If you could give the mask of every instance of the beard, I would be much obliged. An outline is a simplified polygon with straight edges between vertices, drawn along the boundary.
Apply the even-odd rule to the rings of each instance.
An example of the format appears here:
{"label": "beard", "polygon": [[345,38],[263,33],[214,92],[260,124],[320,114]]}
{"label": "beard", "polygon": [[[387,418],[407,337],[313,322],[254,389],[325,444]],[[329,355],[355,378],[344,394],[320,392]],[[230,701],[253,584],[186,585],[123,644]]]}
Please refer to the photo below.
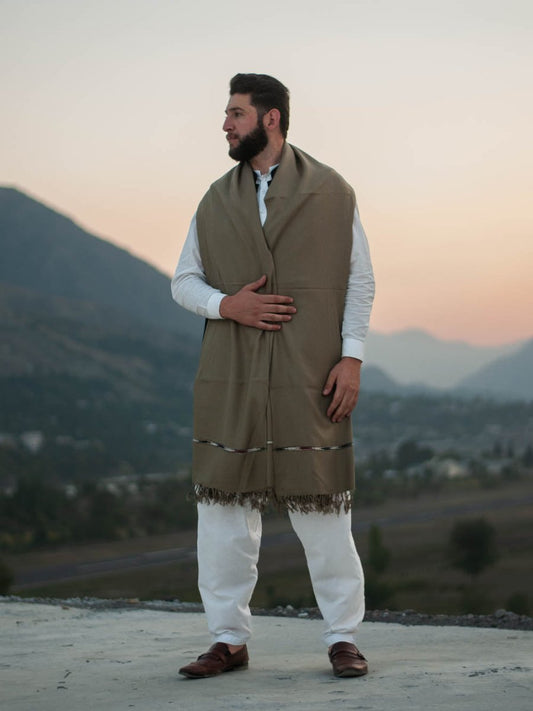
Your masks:
{"label": "beard", "polygon": [[262,123],[258,118],[258,125],[249,134],[242,138],[236,146],[229,148],[229,156],[233,159],[240,162],[249,161],[261,152],[268,145],[268,136]]}

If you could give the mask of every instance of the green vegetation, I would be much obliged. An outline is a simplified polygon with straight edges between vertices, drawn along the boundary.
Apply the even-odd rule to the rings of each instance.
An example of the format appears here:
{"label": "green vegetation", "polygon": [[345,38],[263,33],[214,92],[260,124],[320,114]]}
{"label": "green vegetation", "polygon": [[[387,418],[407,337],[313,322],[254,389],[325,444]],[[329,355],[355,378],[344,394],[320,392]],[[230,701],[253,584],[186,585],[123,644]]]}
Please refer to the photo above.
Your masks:
{"label": "green vegetation", "polygon": [[451,531],[449,549],[450,560],[452,565],[474,577],[479,575],[482,571],[498,559],[495,542],[495,532],[494,527],[482,518],[455,523]]}
{"label": "green vegetation", "polygon": [[[529,592],[533,586],[533,570],[530,564],[530,552],[533,545],[531,522],[533,482],[529,480],[489,489],[476,486],[420,495],[415,499],[397,499],[369,507],[358,507],[354,512],[355,538],[368,578],[367,605],[369,609],[413,609],[421,612],[454,614],[466,612],[490,613],[501,607],[522,614],[531,613]],[[175,562],[125,570],[116,570],[53,583],[13,588],[14,593],[30,596],[89,596],[200,601],[196,585],[197,571],[194,554]],[[314,606],[315,602],[302,548],[285,515],[271,514],[264,519],[265,544],[262,549],[259,564],[259,580],[251,603],[258,607],[270,607],[274,605]],[[174,549],[194,551],[196,532],[192,529],[178,533],[105,542],[58,546],[25,553],[4,555],[6,562],[16,573],[51,565],[129,557],[137,553]],[[457,522],[472,521],[472,511],[482,511],[485,519],[493,528],[500,557],[482,572],[484,594],[480,595],[465,578],[464,572],[449,566],[449,545],[452,529]],[[381,586],[387,586],[390,596],[380,602],[371,587],[373,577]],[[381,561],[382,546],[391,553],[385,568],[378,562],[381,571],[377,575],[372,571],[373,561]],[[381,542],[376,547],[376,535],[369,532],[378,519]],[[266,539],[271,534],[283,534],[279,543]]]}
{"label": "green vegetation", "polygon": [[12,571],[6,563],[0,558],[0,594],[4,595],[8,593],[13,582],[14,576]]}
{"label": "green vegetation", "polygon": [[[174,470],[178,464],[190,462],[191,446],[190,424],[192,404],[189,388],[170,372],[157,386],[165,389],[164,394],[143,397],[133,403],[124,393],[124,385],[112,384],[103,379],[77,377],[65,375],[33,375],[0,380],[0,433],[5,435],[0,444],[0,485],[20,476],[34,475],[49,481],[70,482],[91,478],[95,480],[127,471],[140,473]],[[28,432],[37,432],[42,439],[36,452],[25,446],[21,438]],[[179,368],[180,360],[176,357],[175,367]]]}
{"label": "green vegetation", "polygon": [[[129,327],[113,337],[95,327],[67,322],[55,334],[61,342],[76,333],[76,362],[68,352],[62,353],[62,368],[70,367],[77,372],[60,372],[32,366],[30,374],[0,378],[0,486],[11,485],[16,477],[34,474],[50,480],[67,482],[108,477],[127,470],[133,473],[170,472],[191,461],[192,382],[196,360],[193,350],[178,338],[147,333],[145,341],[136,337]],[[490,483],[488,463],[501,462],[511,477],[533,466],[533,444],[524,423],[533,422],[533,403],[496,403],[481,399],[465,400],[456,397],[423,395],[400,397],[362,392],[354,423],[359,491],[367,503],[389,494],[394,496],[439,486],[437,479],[425,465],[432,457],[453,457],[465,463],[469,473],[483,476]],[[30,431],[43,438],[36,451],[29,449],[21,439]],[[388,481],[393,471],[398,474],[398,485]],[[90,360],[98,353],[96,365]]]}
{"label": "green vegetation", "polygon": [[[51,565],[49,555],[59,561],[75,548],[79,561],[92,545],[109,545],[109,559],[122,543],[134,546],[147,537],[189,532],[189,547],[194,548],[195,509],[188,497],[190,486],[187,470],[190,459],[191,357],[172,346],[150,350],[150,343],[130,337],[99,341],[110,360],[113,353],[131,364],[116,376],[94,377],[36,372],[0,380],[0,553],[16,575],[21,569]],[[482,572],[488,598],[464,583],[464,573],[449,567],[449,542],[453,517],[440,517],[436,524],[422,517],[446,500],[461,496],[476,506],[488,496],[492,502],[517,487],[530,496],[533,454],[531,438],[524,424],[533,420],[533,403],[499,404],[448,397],[418,396],[401,397],[364,393],[356,415],[356,492],[353,521],[358,522],[369,510],[368,529],[358,534],[358,547],[366,568],[368,608],[408,608],[430,612],[493,611],[497,606],[520,611],[531,609],[527,591],[533,584],[527,545],[533,545],[524,522],[510,509],[485,517],[494,528],[500,558]],[[21,589],[11,586],[17,594],[88,595],[197,600],[195,564],[189,560],[173,566],[163,565]],[[296,542],[270,556],[269,549],[262,550],[260,580],[253,599],[256,606],[284,604],[311,606],[315,602],[303,557]],[[408,509],[414,522],[394,522],[402,509]],[[282,525],[272,512],[265,517],[266,525]],[[27,435],[36,434],[36,447],[32,447]],[[93,333],[86,343],[92,348],[96,341]],[[362,455],[358,439],[369,449]],[[443,447],[442,440],[458,445]]]}
{"label": "green vegetation", "polygon": [[391,556],[390,550],[384,546],[382,538],[382,532],[379,526],[372,524],[369,531],[368,538],[368,553],[366,561],[366,569],[377,575],[381,574],[385,571],[389,564]]}
{"label": "green vegetation", "polygon": [[505,604],[505,609],[514,613],[522,615],[531,615],[531,609],[529,601],[529,597],[527,593],[516,592],[509,596]]}
{"label": "green vegetation", "polygon": [[101,482],[86,481],[77,486],[64,487],[48,483],[34,476],[21,478],[13,492],[0,494],[0,550],[11,553],[35,549],[48,548],[68,543],[77,544],[81,542],[118,540],[147,535],[155,535],[169,531],[188,530],[195,526],[196,510],[188,495],[191,485],[175,476],[156,480],[146,478]]}
{"label": "green vegetation", "polygon": [[448,546],[448,556],[452,566],[470,575],[472,579],[470,584],[462,587],[462,595],[461,612],[470,613],[480,611],[485,612],[490,611],[490,598],[485,587],[478,586],[474,580],[487,568],[496,562],[498,557],[496,547],[496,532],[494,527],[482,517],[481,518],[458,521],[452,526]]}
{"label": "green vegetation", "polygon": [[389,566],[391,558],[391,551],[383,544],[383,536],[381,528],[375,524],[371,524],[368,535],[368,549],[364,567],[365,573],[365,584],[366,604],[371,609],[379,609],[391,605],[393,600],[394,590],[394,586],[382,578],[382,575]]}

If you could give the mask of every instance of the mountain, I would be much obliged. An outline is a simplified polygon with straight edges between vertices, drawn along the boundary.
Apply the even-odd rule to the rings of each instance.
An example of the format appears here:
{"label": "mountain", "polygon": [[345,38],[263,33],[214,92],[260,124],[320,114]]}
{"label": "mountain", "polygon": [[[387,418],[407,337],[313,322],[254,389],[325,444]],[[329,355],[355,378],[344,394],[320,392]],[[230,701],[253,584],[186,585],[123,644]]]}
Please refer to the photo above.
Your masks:
{"label": "mountain", "polygon": [[[121,311],[97,304],[44,295],[0,283],[0,481],[14,474],[35,472],[52,477],[100,476],[106,472],[141,471],[172,471],[182,462],[190,461],[191,386],[197,362],[197,343],[177,333],[145,324]],[[24,450],[25,433],[34,433],[42,447],[38,460]]]}
{"label": "mountain", "polygon": [[202,331],[201,319],[177,307],[171,298],[169,278],[150,265],[108,242],[87,232],[70,219],[14,188],[2,187],[0,191],[0,282],[44,295],[97,304],[120,311],[146,323],[175,331],[199,339]]}
{"label": "mountain", "polygon": [[150,397],[143,390],[145,381],[151,376],[157,363],[161,366],[165,358],[185,369],[181,375],[175,372],[172,378],[182,386],[189,385],[193,377],[197,355],[195,340],[185,338],[180,334],[146,324],[139,326],[139,321],[121,311],[93,303],[42,295],[28,290],[0,283],[0,332],[2,336],[0,350],[0,378],[56,374],[65,374],[85,379],[94,378],[110,382],[127,397],[128,390],[142,398]]}
{"label": "mountain", "polygon": [[[100,476],[106,472],[171,471],[190,460],[192,391],[203,321],[184,311],[171,300],[169,278],[130,254],[81,229],[74,222],[14,189],[0,189],[0,446],[0,479],[31,472],[50,477]],[[26,441],[38,442],[39,458],[27,450]]]}
{"label": "mountain", "polygon": [[500,358],[481,369],[476,373],[462,380],[459,387],[461,391],[485,395],[503,399],[515,398],[525,400],[533,400],[533,338],[513,354]]}
{"label": "mountain", "polygon": [[491,347],[475,346],[459,341],[442,341],[421,330],[412,329],[389,334],[384,334],[371,331],[368,336],[365,361],[369,365],[377,366],[388,373],[397,383],[405,385],[423,385],[435,388],[450,388],[456,386],[465,378],[475,373],[481,368],[503,356],[511,354],[519,348],[520,344]]}
{"label": "mountain", "polygon": [[362,369],[361,380],[361,390],[364,392],[379,392],[394,395],[398,395],[407,392],[408,388],[399,385],[381,369],[375,366],[365,364]]}

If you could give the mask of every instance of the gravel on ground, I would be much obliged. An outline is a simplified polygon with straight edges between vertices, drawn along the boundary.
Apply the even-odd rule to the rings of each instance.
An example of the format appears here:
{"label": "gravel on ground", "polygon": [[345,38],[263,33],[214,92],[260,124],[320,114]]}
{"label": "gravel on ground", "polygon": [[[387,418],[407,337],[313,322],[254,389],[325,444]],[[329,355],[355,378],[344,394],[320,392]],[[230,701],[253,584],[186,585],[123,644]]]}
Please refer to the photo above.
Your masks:
{"label": "gravel on ground", "polygon": [[[367,610],[364,621],[375,622],[395,623],[410,626],[420,625],[439,626],[451,626],[521,630],[533,630],[533,618],[526,615],[520,615],[500,608],[492,614],[474,614],[452,615],[419,613],[413,610]],[[172,612],[203,612],[203,606],[199,603],[192,603],[175,600],[164,600],[146,601],[135,598],[106,599],[96,598],[39,598],[11,596],[0,596],[0,602],[13,602],[57,605],[67,607],[76,607],[90,609],[117,609],[132,608],[158,610]],[[317,607],[294,608],[290,605],[268,609],[260,608],[252,608],[252,614],[261,616],[285,617],[311,619],[321,619],[321,614]]]}

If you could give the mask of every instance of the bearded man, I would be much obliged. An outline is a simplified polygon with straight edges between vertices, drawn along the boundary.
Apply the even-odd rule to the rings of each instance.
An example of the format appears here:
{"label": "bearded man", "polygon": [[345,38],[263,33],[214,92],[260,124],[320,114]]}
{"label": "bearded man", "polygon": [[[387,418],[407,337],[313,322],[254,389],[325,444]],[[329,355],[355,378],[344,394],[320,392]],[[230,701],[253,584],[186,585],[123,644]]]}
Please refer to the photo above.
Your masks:
{"label": "bearded man", "polygon": [[203,678],[248,666],[247,642],[251,633],[250,599],[256,582],[261,532],[261,512],[270,501],[287,510],[293,527],[303,545],[315,596],[325,622],[324,637],[335,676],[359,676],[367,673],[367,662],[355,645],[355,635],[364,615],[364,578],[351,531],[351,491],[355,486],[351,418],[358,396],[363,349],[374,292],[374,282],[368,247],[351,187],[338,174],[286,141],[289,119],[289,91],[279,81],[267,75],[238,74],[230,81],[230,97],[223,126],[229,145],[229,154],[239,164],[213,184],[202,200],[193,219],[172,283],[173,298],[181,305],[207,319],[194,392],[193,477],[198,508],[198,550],[199,586],[213,643],[209,650],[179,672],[189,678]]}

